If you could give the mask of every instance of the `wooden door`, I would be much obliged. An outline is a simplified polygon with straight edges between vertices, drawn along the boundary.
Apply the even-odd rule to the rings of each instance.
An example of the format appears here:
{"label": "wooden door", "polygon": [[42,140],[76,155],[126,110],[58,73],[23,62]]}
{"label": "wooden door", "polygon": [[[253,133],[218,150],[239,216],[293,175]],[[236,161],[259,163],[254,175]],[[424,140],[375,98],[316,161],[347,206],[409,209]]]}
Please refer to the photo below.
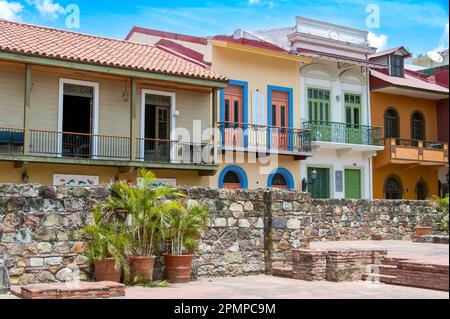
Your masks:
{"label": "wooden door", "polygon": [[347,169],[345,171],[345,195],[346,199],[361,199],[361,170]]}
{"label": "wooden door", "polygon": [[244,143],[243,122],[244,122],[243,115],[243,89],[239,86],[231,85],[225,89],[224,108],[224,142],[225,146],[230,147],[243,147]]}
{"label": "wooden door", "polygon": [[328,142],[332,141],[332,123],[330,122],[331,118],[331,102],[330,98],[331,94],[329,90],[320,89],[312,88],[308,88],[308,113],[310,124],[311,133],[311,137],[313,141],[321,141]]}
{"label": "wooden door", "polygon": [[346,143],[353,144],[362,144],[364,141],[363,135],[363,131],[360,124],[361,122],[361,96],[353,94],[345,94],[345,99],[346,121]]}
{"label": "wooden door", "polygon": [[289,106],[289,94],[286,92],[274,91],[272,92],[271,121],[271,134],[272,138],[271,141],[271,145],[272,149],[285,150],[289,150]]}

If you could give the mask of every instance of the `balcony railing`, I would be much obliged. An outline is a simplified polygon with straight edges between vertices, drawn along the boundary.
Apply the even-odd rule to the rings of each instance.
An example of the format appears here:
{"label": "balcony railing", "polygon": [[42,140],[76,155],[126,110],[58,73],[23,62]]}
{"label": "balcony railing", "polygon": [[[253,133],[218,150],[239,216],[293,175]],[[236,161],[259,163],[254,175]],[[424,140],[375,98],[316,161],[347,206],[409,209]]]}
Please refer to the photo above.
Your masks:
{"label": "balcony railing", "polygon": [[163,140],[141,138],[136,139],[137,147],[137,159],[152,162],[171,162],[181,164],[214,164],[214,149],[213,145],[204,143],[195,143],[179,141]]}
{"label": "balcony railing", "polygon": [[30,130],[30,145],[29,152],[33,155],[40,155],[57,156],[71,158],[100,159],[130,159],[130,138],[128,137],[76,133],[39,130]]}
{"label": "balcony railing", "polygon": [[314,142],[329,142],[347,144],[367,145],[374,146],[382,146],[383,142],[381,136],[382,129],[379,127],[343,123],[320,121],[310,121],[303,123],[303,127],[309,130],[310,134],[310,140]]}
{"label": "balcony railing", "polygon": [[305,129],[301,129],[285,128],[272,126],[227,122],[219,122],[218,125],[221,135],[221,143],[222,147],[237,150],[245,150],[265,152],[273,151],[278,153],[303,154],[311,152],[311,145],[309,139],[309,132]]}
{"label": "balcony railing", "polygon": [[448,163],[448,143],[413,140],[394,138],[388,138],[386,141],[386,147],[390,149],[390,156],[392,160],[426,162],[432,162],[445,164]]}
{"label": "balcony railing", "polygon": [[[0,154],[15,155],[28,155],[35,156],[68,158],[96,160],[138,161],[183,164],[214,164],[214,148],[212,144],[137,138],[133,142],[136,146],[136,154],[131,157],[131,145],[132,141],[131,137],[87,134],[41,130],[28,130],[8,128],[0,128]],[[28,136],[29,144],[25,148],[25,136]]]}
{"label": "balcony railing", "polygon": [[23,153],[24,147],[24,129],[8,128],[4,128],[0,127],[0,153],[7,154],[19,154]]}

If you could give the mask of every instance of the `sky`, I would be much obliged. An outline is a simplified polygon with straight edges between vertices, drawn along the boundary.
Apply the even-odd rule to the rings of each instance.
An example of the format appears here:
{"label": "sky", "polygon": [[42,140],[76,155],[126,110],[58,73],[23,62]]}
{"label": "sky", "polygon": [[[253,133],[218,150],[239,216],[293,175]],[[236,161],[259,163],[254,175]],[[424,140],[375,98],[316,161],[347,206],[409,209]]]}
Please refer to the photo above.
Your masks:
{"label": "sky", "polygon": [[[232,33],[235,29],[258,30],[282,27],[295,26],[295,16],[303,16],[369,31],[369,42],[380,50],[403,45],[414,54],[425,53],[431,50],[441,50],[449,47],[449,6],[447,0],[433,1],[404,0],[400,1],[348,0],[299,0],[295,1],[283,0],[209,0],[204,1],[190,0],[130,0],[124,1],[100,0],[0,0],[0,18],[22,22],[66,29],[91,34],[123,39],[133,26],[137,26],[192,35],[203,36]],[[79,8],[79,22],[74,18]]]}

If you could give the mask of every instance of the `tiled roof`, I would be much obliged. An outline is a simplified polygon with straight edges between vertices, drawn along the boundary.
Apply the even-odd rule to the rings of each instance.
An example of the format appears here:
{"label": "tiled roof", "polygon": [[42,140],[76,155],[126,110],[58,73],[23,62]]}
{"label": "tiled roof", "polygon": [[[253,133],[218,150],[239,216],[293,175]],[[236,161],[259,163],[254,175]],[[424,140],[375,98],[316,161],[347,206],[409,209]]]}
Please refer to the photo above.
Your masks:
{"label": "tiled roof", "polygon": [[62,30],[0,20],[0,51],[67,61],[148,72],[218,81],[226,81],[225,77],[218,75],[206,68],[173,55],[156,47],[101,37],[66,31]]}
{"label": "tiled roof", "polygon": [[378,79],[395,86],[398,86],[413,89],[417,89],[435,92],[440,93],[449,93],[449,89],[439,85],[432,83],[426,81],[422,79],[420,74],[414,75],[415,72],[410,71],[405,73],[404,77],[398,77],[389,75],[375,70],[371,70],[371,75]]}
{"label": "tiled roof", "polygon": [[369,55],[369,59],[373,59],[378,57],[392,54],[398,51],[399,50],[403,50],[406,58],[411,56],[411,53],[404,48],[405,47],[399,46],[401,47],[397,47],[374,53],[374,54]]}

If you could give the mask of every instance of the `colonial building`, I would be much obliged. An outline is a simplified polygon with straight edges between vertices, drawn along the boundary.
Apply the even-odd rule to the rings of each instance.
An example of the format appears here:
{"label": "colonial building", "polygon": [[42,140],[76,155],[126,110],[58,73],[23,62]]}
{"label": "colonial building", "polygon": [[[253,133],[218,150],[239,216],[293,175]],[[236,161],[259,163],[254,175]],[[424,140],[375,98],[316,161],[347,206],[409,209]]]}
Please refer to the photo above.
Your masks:
{"label": "colonial building", "polygon": [[[392,199],[425,199],[439,195],[438,188],[438,173],[441,168],[448,168],[448,142],[438,140],[438,118],[439,100],[448,99],[449,89],[436,83],[435,79],[424,74],[405,69],[404,61],[412,55],[403,47],[398,47],[371,55],[370,60],[374,62],[386,64],[390,67],[386,70],[372,70],[370,79],[371,89],[372,120],[375,125],[384,126],[383,135],[385,139],[385,150],[374,159],[374,197]],[[446,125],[448,132],[448,121]]]}
{"label": "colonial building", "polygon": [[216,175],[210,177],[210,187],[247,188],[268,188],[272,187],[302,189],[302,176],[299,163],[312,155],[307,131],[302,128],[300,106],[302,95],[298,70],[302,64],[310,62],[311,58],[292,54],[287,50],[242,30],[237,30],[230,36],[222,35],[207,39],[140,28],[133,28],[127,38],[128,41],[150,44],[177,55],[188,57],[200,64],[209,65],[214,72],[225,75],[229,80],[229,87],[220,91],[218,97],[220,104],[217,115],[217,125],[220,137],[219,169]]}
{"label": "colonial building", "polygon": [[[369,46],[366,31],[359,30],[302,17],[297,17],[295,26],[282,29],[275,29],[256,32],[256,34],[300,55],[306,55],[316,58],[312,63],[304,63],[299,67],[300,87],[300,119],[304,128],[309,129],[314,155],[301,163],[301,175],[308,178],[313,197],[320,198],[372,198],[372,159],[379,151],[384,149],[381,139],[381,128],[371,126],[371,119],[368,76],[369,68],[380,69],[386,68],[385,64],[372,62],[366,58],[377,50]],[[317,177],[311,184],[314,171]]]}
{"label": "colonial building", "polygon": [[208,67],[152,46],[0,20],[0,182],[82,185],[95,185],[119,177],[134,177],[138,167],[146,167],[155,171],[164,183],[209,186],[209,176],[216,174],[218,167],[215,162],[215,149],[211,134],[200,134],[214,125],[217,103],[215,97],[218,90],[227,86],[225,77],[212,72]]}

